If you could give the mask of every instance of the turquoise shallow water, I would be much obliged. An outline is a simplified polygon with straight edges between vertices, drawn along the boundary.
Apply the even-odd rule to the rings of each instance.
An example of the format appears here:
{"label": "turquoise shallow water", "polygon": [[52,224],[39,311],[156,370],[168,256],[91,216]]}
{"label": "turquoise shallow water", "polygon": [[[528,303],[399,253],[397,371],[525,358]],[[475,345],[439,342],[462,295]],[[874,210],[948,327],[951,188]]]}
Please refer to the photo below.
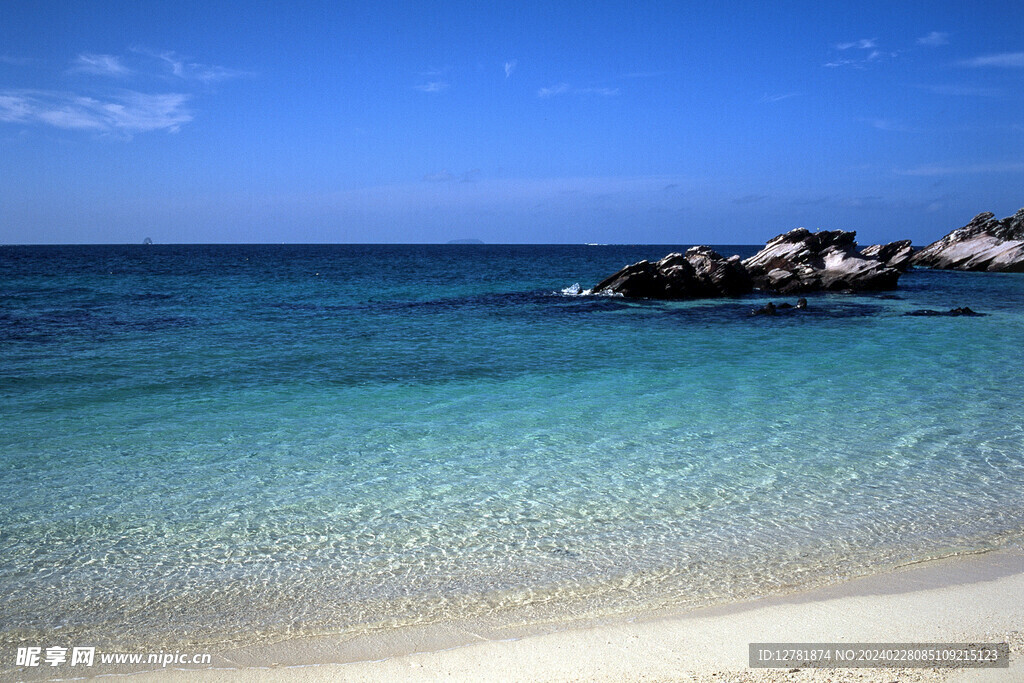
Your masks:
{"label": "turquoise shallow water", "polygon": [[[1024,529],[1023,276],[916,271],[904,275],[897,297],[810,296],[810,311],[771,318],[746,316],[764,297],[673,304],[562,294],[575,281],[588,287],[629,261],[663,256],[670,247],[498,246],[140,246],[136,247],[0,247],[0,644],[48,640],[117,646],[232,643],[470,617],[535,621],[734,600],[842,579],[910,561],[1019,543]],[[907,318],[907,310],[966,305],[990,315],[978,318]]]}

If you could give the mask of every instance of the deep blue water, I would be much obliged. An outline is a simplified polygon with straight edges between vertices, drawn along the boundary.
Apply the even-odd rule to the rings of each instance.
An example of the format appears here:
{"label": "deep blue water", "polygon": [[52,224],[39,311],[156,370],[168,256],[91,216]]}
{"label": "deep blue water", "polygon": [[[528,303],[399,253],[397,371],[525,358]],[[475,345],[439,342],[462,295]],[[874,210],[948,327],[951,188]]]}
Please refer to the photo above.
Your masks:
{"label": "deep blue water", "polygon": [[[734,600],[826,582],[925,558],[1019,543],[1024,526],[1024,276],[916,271],[904,275],[896,295],[811,295],[809,311],[770,318],[747,316],[769,297],[670,303],[563,294],[574,282],[589,287],[624,264],[684,247],[644,246],[437,246],[146,246],[0,247],[0,642],[46,638],[117,644],[235,642],[471,617],[527,621]],[[976,318],[917,318],[904,312],[967,305],[989,315]],[[753,254],[754,247],[722,248],[722,253]]]}

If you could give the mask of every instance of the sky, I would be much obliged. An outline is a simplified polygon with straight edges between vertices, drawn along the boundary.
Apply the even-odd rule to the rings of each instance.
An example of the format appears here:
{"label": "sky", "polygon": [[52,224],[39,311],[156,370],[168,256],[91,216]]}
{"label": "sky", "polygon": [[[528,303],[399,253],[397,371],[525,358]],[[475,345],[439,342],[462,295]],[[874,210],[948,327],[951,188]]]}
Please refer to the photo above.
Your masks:
{"label": "sky", "polygon": [[0,243],[242,243],[421,243],[473,238],[492,243],[755,244],[795,227],[856,230],[861,244],[907,238],[926,245],[985,210],[1008,216],[1024,205],[1024,7],[1017,2],[860,0],[855,2],[498,2],[129,2],[5,0],[0,5]]}

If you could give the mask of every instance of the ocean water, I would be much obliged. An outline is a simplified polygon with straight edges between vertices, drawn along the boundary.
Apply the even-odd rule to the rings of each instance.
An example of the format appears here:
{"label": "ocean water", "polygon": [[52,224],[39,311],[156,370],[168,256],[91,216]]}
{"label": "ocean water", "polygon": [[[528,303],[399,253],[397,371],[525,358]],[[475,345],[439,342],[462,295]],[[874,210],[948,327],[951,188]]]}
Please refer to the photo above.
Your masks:
{"label": "ocean water", "polygon": [[[669,303],[574,295],[627,263],[684,248],[656,246],[155,246],[0,247],[0,644],[92,644],[114,648],[213,647],[313,634],[352,633],[465,618],[534,623],[728,602],[831,582],[918,560],[1020,544],[1024,529],[1024,276],[915,270],[903,276],[897,295],[809,295],[810,310],[769,318],[747,315],[770,297]],[[912,309],[967,306],[989,315],[975,318],[905,317]],[[722,253],[752,254],[754,247],[723,248]]]}

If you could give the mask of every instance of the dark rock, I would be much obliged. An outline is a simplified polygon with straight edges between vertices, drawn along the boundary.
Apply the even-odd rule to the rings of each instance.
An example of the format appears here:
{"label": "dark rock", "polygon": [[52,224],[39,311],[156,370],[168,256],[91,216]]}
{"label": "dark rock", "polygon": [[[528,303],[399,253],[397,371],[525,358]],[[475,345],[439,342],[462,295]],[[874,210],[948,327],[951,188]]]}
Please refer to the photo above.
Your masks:
{"label": "dark rock", "polygon": [[739,257],[735,255],[726,259],[709,247],[705,246],[698,246],[688,249],[684,259],[692,265],[698,280],[708,293],[704,296],[736,296],[748,293],[752,290],[753,284]]}
{"label": "dark rock", "polygon": [[959,307],[950,310],[948,314],[953,315],[976,316],[982,316],[987,314],[978,313],[974,311],[968,307]]}
{"label": "dark rock", "polygon": [[940,316],[952,317],[961,316],[973,316],[978,317],[987,315],[987,314],[975,312],[970,307],[960,307],[945,311],[939,311],[928,309],[922,309],[908,312],[903,315],[910,316],[921,316],[925,317]]}
{"label": "dark rock", "polygon": [[889,266],[905,272],[910,266],[914,251],[910,240],[901,240],[886,244],[870,245],[861,250],[861,256],[877,259]]}
{"label": "dark rock", "polygon": [[759,309],[755,309],[750,311],[750,316],[754,316],[763,315],[772,316],[777,315],[777,309],[773,302],[768,302],[765,306]]}
{"label": "dark rock", "polygon": [[768,302],[765,306],[759,309],[751,309],[749,316],[766,315],[776,315],[781,311],[787,311],[792,310],[797,311],[802,310],[806,310],[807,306],[807,302],[805,298],[800,298],[795,305],[785,302],[776,305],[772,302]]}
{"label": "dark rock", "polygon": [[866,257],[856,252],[855,232],[837,230],[812,233],[805,228],[799,228],[771,239],[763,249],[743,262],[756,286],[761,289],[783,293],[807,292],[820,290],[843,291],[882,290],[895,289],[901,272],[878,259]]}
{"label": "dark rock", "polygon": [[738,256],[726,259],[705,245],[689,248],[685,254],[673,253],[654,263],[645,260],[625,267],[596,285],[592,292],[596,294],[618,294],[630,298],[676,299],[709,298],[741,295],[752,291],[753,285]]}
{"label": "dark rock", "polygon": [[933,268],[978,271],[1003,272],[1024,272],[1024,207],[1012,216],[996,220],[992,212],[985,212],[977,215],[966,225],[951,232],[941,239],[929,245],[915,254],[911,260],[913,265]]}

